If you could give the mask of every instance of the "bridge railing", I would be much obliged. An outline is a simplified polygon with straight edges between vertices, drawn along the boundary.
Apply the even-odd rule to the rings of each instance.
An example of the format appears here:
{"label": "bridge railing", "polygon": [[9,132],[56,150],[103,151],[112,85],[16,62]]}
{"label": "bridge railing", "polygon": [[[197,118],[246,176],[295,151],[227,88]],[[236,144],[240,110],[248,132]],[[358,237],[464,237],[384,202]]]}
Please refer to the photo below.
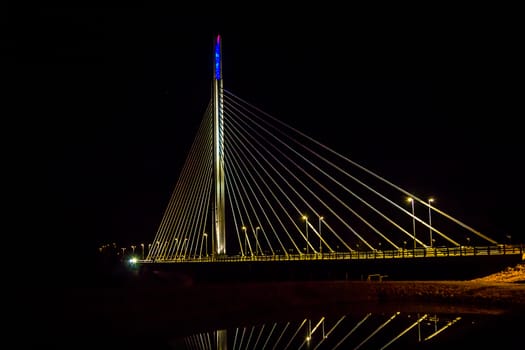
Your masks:
{"label": "bridge railing", "polygon": [[524,245],[494,245],[492,246],[470,246],[448,247],[440,247],[409,249],[361,251],[317,253],[308,254],[264,255],[254,255],[244,256],[240,255],[228,256],[224,256],[180,257],[176,259],[146,260],[141,260],[142,263],[178,263],[182,262],[186,263],[191,262],[201,263],[206,262],[247,262],[270,261],[290,261],[313,260],[342,260],[365,259],[385,259],[408,258],[424,258],[462,256],[501,255],[512,255],[521,254],[525,260]]}

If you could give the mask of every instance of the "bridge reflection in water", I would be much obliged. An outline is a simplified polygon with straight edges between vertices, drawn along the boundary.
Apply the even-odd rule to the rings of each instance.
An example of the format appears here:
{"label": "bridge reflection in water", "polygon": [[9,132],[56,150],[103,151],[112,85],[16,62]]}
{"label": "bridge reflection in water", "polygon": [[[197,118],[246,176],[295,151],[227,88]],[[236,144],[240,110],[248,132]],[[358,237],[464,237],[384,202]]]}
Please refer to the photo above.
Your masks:
{"label": "bridge reflection in water", "polygon": [[389,349],[436,348],[485,345],[492,343],[500,345],[515,345],[519,340],[518,332],[511,333],[512,325],[524,320],[507,316],[491,314],[453,313],[422,313],[395,311],[395,312],[348,314],[337,317],[324,317],[296,319],[238,326],[225,329],[202,332],[175,339],[173,343],[176,349],[212,349],[216,350],[237,349],[352,349]]}
{"label": "bridge reflection in water", "polygon": [[516,332],[516,327],[525,324],[525,285],[517,283],[502,283],[492,284],[457,281],[407,281],[403,282],[385,281],[345,281],[229,283],[213,283],[190,286],[150,283],[140,279],[126,286],[73,288],[58,292],[51,288],[35,288],[34,297],[20,306],[31,305],[32,317],[26,317],[26,328],[32,337],[22,340],[35,342],[33,348],[49,345],[53,348],[76,348],[155,349],[299,349],[312,349],[355,348],[362,342],[361,348],[412,348],[421,346],[438,348],[493,344],[499,346],[522,342],[522,332]]}

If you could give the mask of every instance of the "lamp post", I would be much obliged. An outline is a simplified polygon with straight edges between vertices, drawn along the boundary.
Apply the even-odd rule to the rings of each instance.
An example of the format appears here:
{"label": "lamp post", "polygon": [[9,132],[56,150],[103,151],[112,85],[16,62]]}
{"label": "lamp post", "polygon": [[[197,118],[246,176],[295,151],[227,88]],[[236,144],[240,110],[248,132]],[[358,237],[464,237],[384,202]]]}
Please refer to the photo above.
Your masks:
{"label": "lamp post", "polygon": [[243,255],[247,256],[247,234],[246,230],[247,230],[246,226],[242,226],[242,230],[244,231],[244,250]]}
{"label": "lamp post", "polygon": [[319,253],[322,254],[322,244],[321,227],[321,223],[324,218],[323,216],[319,216]]}
{"label": "lamp post", "polygon": [[141,248],[141,252],[142,260],[144,260],[144,243],[142,243],[140,244]]}
{"label": "lamp post", "polygon": [[[258,225],[255,229],[255,234],[256,244],[255,255],[259,254],[258,253],[258,251],[260,247],[258,239],[258,232],[260,228]],[[262,250],[261,248],[261,252],[262,254]]]}
{"label": "lamp post", "polygon": [[188,241],[188,238],[185,238],[182,244],[182,250],[184,254],[183,255],[183,259],[187,258],[186,257],[186,253],[185,255],[186,252],[185,250],[186,246],[186,242]]}
{"label": "lamp post", "polygon": [[432,233],[433,229],[432,230],[431,212],[431,203],[435,201],[434,200],[433,198],[429,198],[428,200],[429,208],[429,219],[430,241],[430,245],[431,249],[433,245]]}
{"label": "lamp post", "polygon": [[410,197],[409,196],[408,200],[411,204],[412,211],[412,215],[413,231],[413,235],[414,249],[416,249],[416,235],[415,222],[414,205],[414,199]]}
{"label": "lamp post", "polygon": [[174,258],[177,258],[178,248],[178,238],[175,238],[174,241],[175,241],[174,246],[175,255]]}
{"label": "lamp post", "polygon": [[302,217],[304,221],[305,219],[305,224],[306,242],[306,254],[309,254],[309,250],[308,235],[308,217],[305,215],[302,216]]}
{"label": "lamp post", "polygon": [[201,244],[199,254],[199,258],[203,257],[202,256],[202,249],[205,235],[207,234],[205,233],[204,232],[201,238]]}
{"label": "lamp post", "polygon": [[208,256],[207,240],[208,235],[207,233],[203,233],[203,237],[205,238],[205,252],[207,258]]}

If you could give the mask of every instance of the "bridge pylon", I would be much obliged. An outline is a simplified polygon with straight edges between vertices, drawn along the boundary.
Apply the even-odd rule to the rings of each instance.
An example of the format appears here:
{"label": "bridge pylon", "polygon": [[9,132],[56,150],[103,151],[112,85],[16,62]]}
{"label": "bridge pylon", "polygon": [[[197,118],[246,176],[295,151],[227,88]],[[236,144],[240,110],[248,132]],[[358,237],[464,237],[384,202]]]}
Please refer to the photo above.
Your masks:
{"label": "bridge pylon", "polygon": [[221,36],[217,35],[214,47],[214,69],[212,89],[213,89],[213,112],[214,168],[214,226],[215,233],[212,236],[212,255],[226,255],[225,216],[225,186],[224,163],[224,141],[223,112],[223,92],[222,69],[222,49]]}

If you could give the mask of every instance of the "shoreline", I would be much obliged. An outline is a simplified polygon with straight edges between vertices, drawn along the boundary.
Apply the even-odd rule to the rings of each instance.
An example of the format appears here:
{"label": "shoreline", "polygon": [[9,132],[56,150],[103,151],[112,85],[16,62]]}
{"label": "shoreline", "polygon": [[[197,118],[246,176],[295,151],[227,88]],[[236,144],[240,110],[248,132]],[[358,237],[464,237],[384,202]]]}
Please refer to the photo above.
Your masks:
{"label": "shoreline", "polygon": [[456,281],[316,281],[312,282],[272,282],[221,284],[206,284],[187,286],[163,285],[140,285],[108,287],[75,287],[63,288],[41,287],[32,290],[33,298],[24,304],[32,315],[22,314],[39,335],[45,338],[58,338],[66,334],[70,338],[80,339],[94,334],[115,339],[148,339],[153,336],[180,336],[243,325],[264,323],[277,320],[291,320],[299,318],[402,311],[406,313],[461,314],[514,317],[525,315],[525,283]]}

